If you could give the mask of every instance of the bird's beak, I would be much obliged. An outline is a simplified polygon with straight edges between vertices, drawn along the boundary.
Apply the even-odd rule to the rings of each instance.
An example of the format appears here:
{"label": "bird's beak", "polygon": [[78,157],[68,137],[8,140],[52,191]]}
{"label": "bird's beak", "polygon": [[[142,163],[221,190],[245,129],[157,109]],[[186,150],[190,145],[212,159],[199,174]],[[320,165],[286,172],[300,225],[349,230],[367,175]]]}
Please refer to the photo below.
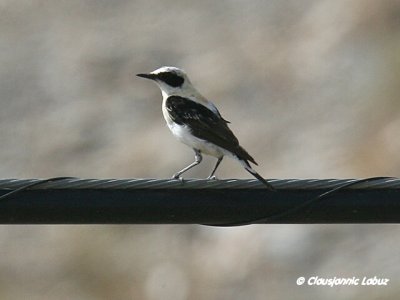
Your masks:
{"label": "bird's beak", "polygon": [[154,80],[156,79],[156,75],[151,73],[147,74],[143,73],[141,74],[137,74],[136,76],[149,79]]}

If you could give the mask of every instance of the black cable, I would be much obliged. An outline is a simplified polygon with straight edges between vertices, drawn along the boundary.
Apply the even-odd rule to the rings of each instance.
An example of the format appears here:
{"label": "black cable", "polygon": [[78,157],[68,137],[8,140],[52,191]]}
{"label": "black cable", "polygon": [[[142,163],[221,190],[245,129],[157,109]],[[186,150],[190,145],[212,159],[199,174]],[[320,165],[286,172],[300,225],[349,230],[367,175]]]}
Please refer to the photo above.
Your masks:
{"label": "black cable", "polygon": [[[306,209],[303,212],[308,213],[314,203],[321,201],[329,197],[346,188],[357,185],[362,183],[371,182],[387,179],[397,179],[394,177],[371,177],[373,178],[368,178],[356,180],[349,182],[342,182],[325,192],[311,199],[305,201],[296,206],[271,215],[259,218],[253,219],[244,220],[225,224],[204,224],[202,225],[223,227],[234,226],[239,226],[252,224],[259,223],[265,223],[269,221],[280,219],[295,213],[302,209]],[[74,177],[54,177],[52,178],[44,179],[29,183],[5,194],[0,196],[0,200],[6,199],[14,195],[30,188],[39,186],[46,183],[68,179],[78,179]],[[279,189],[276,191],[279,192]]]}
{"label": "black cable", "polygon": [[201,224],[207,226],[228,227],[249,225],[253,224],[264,223],[284,217],[299,211],[301,209],[306,207],[310,207],[315,202],[323,200],[323,199],[333,195],[339,191],[352,186],[367,182],[371,182],[379,180],[388,179],[398,179],[395,177],[371,177],[369,178],[360,179],[352,182],[347,182],[343,184],[339,184],[339,185],[321,194],[316,197],[306,201],[294,207],[275,214],[257,219],[254,219],[237,222],[225,224]]}

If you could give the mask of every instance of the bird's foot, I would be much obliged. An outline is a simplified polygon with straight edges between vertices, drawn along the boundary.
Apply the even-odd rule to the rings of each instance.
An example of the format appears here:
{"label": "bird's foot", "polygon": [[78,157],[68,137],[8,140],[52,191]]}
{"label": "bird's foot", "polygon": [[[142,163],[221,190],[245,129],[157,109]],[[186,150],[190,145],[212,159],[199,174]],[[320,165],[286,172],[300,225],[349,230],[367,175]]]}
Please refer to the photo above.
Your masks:
{"label": "bird's foot", "polygon": [[219,180],[214,174],[213,176],[210,176],[206,179],[209,180]]}
{"label": "bird's foot", "polygon": [[177,173],[172,176],[172,180],[173,179],[179,180],[182,184],[184,181],[184,180],[181,176],[180,178],[180,174],[178,173]]}

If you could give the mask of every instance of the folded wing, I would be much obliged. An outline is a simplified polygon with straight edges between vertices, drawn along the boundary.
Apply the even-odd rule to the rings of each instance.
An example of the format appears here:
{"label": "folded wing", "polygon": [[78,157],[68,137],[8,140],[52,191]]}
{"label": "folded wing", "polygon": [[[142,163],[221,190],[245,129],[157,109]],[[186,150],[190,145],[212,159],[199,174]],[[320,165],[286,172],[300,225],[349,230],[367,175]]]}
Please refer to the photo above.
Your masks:
{"label": "folded wing", "polygon": [[227,121],[222,118],[220,114],[216,114],[205,106],[187,98],[176,96],[170,96],[166,101],[166,107],[171,118],[174,122],[180,125],[186,125],[194,136],[198,138],[212,143],[232,153],[242,160],[248,160],[255,164],[257,163],[254,160],[239,144],[238,140],[227,125]]}

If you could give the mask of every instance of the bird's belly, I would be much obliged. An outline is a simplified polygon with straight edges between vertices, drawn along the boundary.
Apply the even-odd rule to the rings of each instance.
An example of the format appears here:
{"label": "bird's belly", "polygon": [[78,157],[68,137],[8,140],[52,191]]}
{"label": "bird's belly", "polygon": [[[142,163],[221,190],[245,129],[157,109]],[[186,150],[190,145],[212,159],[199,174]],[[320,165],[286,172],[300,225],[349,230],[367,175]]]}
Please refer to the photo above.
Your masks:
{"label": "bird's belly", "polygon": [[174,123],[172,124],[168,123],[168,127],[176,138],[181,142],[192,148],[199,150],[203,153],[216,157],[221,157],[225,155],[231,155],[231,153],[220,147],[206,141],[193,136],[188,127],[183,125],[179,125]]}

